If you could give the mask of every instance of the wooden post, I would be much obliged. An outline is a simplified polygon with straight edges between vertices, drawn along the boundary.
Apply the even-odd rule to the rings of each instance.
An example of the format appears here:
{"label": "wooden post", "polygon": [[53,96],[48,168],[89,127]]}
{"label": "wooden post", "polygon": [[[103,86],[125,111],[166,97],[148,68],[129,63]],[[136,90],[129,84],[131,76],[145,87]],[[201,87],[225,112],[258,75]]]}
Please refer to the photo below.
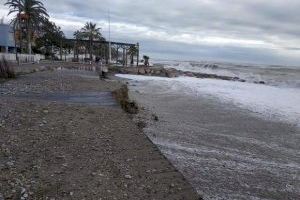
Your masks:
{"label": "wooden post", "polygon": [[116,51],[116,64],[118,64],[119,52],[119,46],[117,46]]}
{"label": "wooden post", "polygon": [[126,68],[128,65],[128,49],[126,49],[125,52],[125,58]]}
{"label": "wooden post", "polygon": [[123,66],[125,66],[125,48],[123,46]]}
{"label": "wooden post", "polygon": [[139,66],[139,43],[137,43],[137,66]]}
{"label": "wooden post", "polygon": [[62,62],[62,40],[61,38],[60,45],[60,59]]}
{"label": "wooden post", "polygon": [[76,45],[77,42],[75,40],[73,48],[73,52],[74,62],[76,58],[76,51],[77,43]]}

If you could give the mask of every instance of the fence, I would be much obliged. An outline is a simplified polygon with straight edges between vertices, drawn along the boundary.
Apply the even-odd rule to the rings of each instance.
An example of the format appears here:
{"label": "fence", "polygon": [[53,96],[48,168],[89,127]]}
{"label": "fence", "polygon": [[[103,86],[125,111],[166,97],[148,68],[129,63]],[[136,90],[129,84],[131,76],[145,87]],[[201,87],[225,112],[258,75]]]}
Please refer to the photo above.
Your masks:
{"label": "fence", "polygon": [[[45,57],[44,55],[37,54],[33,55],[25,54],[18,54],[18,58],[20,63],[39,63],[41,59],[42,60],[46,58]],[[0,53],[0,58],[4,58],[9,61],[16,62],[17,62],[16,58],[16,54],[8,53]]]}
{"label": "fence", "polygon": [[[78,61],[84,61],[86,59],[90,59],[90,55],[88,54],[84,55],[86,54],[82,54],[76,55],[74,58],[74,54],[63,54],[62,56],[62,60],[65,61],[72,61],[77,60],[78,57]],[[60,58],[60,54],[58,54],[54,55],[58,58]],[[95,60],[96,56],[94,54],[93,56],[93,60]]]}

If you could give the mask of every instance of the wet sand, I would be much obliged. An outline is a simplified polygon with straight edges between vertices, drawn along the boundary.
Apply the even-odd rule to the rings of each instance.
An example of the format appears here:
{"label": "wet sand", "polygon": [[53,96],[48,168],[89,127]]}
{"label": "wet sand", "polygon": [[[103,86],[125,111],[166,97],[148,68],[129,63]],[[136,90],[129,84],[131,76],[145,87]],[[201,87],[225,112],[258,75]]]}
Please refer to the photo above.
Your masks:
{"label": "wet sand", "polygon": [[[295,200],[300,198],[300,131],[298,127],[284,123],[266,120],[257,116],[248,110],[237,107],[230,103],[221,102],[212,96],[202,95],[195,97],[186,94],[183,87],[181,93],[174,93],[172,86],[150,81],[146,82],[130,81],[131,97],[138,102],[140,106],[144,107],[145,111],[136,117],[137,121],[146,120],[148,125],[144,130],[151,139],[192,184],[205,199],[251,199],[278,200],[288,199]],[[152,114],[157,114],[159,121],[153,120]]]}

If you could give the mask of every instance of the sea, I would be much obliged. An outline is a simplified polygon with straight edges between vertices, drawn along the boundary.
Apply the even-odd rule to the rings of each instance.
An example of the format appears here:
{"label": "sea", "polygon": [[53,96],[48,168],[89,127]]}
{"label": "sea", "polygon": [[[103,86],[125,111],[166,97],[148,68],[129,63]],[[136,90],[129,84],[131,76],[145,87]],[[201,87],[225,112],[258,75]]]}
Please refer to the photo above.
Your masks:
{"label": "sea", "polygon": [[[120,74],[116,76],[127,79],[131,93],[130,95],[149,115],[141,113],[137,120],[144,117],[147,122],[147,126],[144,130],[147,135],[205,199],[209,200],[218,199],[250,199],[257,200],[290,199],[300,199],[300,81],[300,67],[294,66],[286,66],[197,61],[177,61],[155,60],[152,65],[168,68],[174,68],[179,70],[237,77],[247,81],[241,82],[212,79],[202,79],[184,76],[172,78]],[[151,115],[158,116],[159,121],[151,120]],[[256,84],[261,81],[266,84]]]}
{"label": "sea", "polygon": [[[201,93],[205,93],[216,97],[221,101],[231,102],[238,106],[246,108],[267,118],[271,118],[286,121],[300,126],[300,66],[261,65],[249,64],[240,64],[216,62],[179,61],[169,61],[157,60],[152,64],[161,65],[167,68],[173,68],[184,71],[196,72],[234,77],[238,77],[247,81],[247,83],[243,83],[206,79],[198,79],[185,77],[181,77],[176,80],[186,87],[193,90],[192,96]],[[266,83],[265,85],[252,84],[262,81]]]}

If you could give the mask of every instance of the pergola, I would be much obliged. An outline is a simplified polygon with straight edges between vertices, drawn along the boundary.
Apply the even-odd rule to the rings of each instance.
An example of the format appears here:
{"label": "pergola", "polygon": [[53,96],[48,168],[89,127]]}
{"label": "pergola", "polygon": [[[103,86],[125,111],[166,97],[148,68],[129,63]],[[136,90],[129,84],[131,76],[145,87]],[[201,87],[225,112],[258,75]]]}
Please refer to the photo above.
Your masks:
{"label": "pergola", "polygon": [[[111,49],[112,48],[116,49],[115,55],[116,59],[116,63],[118,63],[118,59],[121,54],[122,60],[122,64],[127,67],[128,57],[128,52],[131,47],[135,47],[137,51],[136,54],[136,64],[138,67],[139,59],[139,43],[135,44],[130,43],[116,42],[102,41],[96,40],[94,41],[93,42],[93,47],[95,47],[92,52],[96,52],[96,55],[98,55],[105,59],[108,64],[109,54],[109,45]],[[79,53],[78,49],[80,46],[84,46],[86,48],[90,46],[90,42],[89,40],[71,39],[66,39],[66,42],[71,46],[73,46],[74,52],[74,58],[76,58],[77,57]],[[120,55],[120,51],[121,49],[121,53]]]}

